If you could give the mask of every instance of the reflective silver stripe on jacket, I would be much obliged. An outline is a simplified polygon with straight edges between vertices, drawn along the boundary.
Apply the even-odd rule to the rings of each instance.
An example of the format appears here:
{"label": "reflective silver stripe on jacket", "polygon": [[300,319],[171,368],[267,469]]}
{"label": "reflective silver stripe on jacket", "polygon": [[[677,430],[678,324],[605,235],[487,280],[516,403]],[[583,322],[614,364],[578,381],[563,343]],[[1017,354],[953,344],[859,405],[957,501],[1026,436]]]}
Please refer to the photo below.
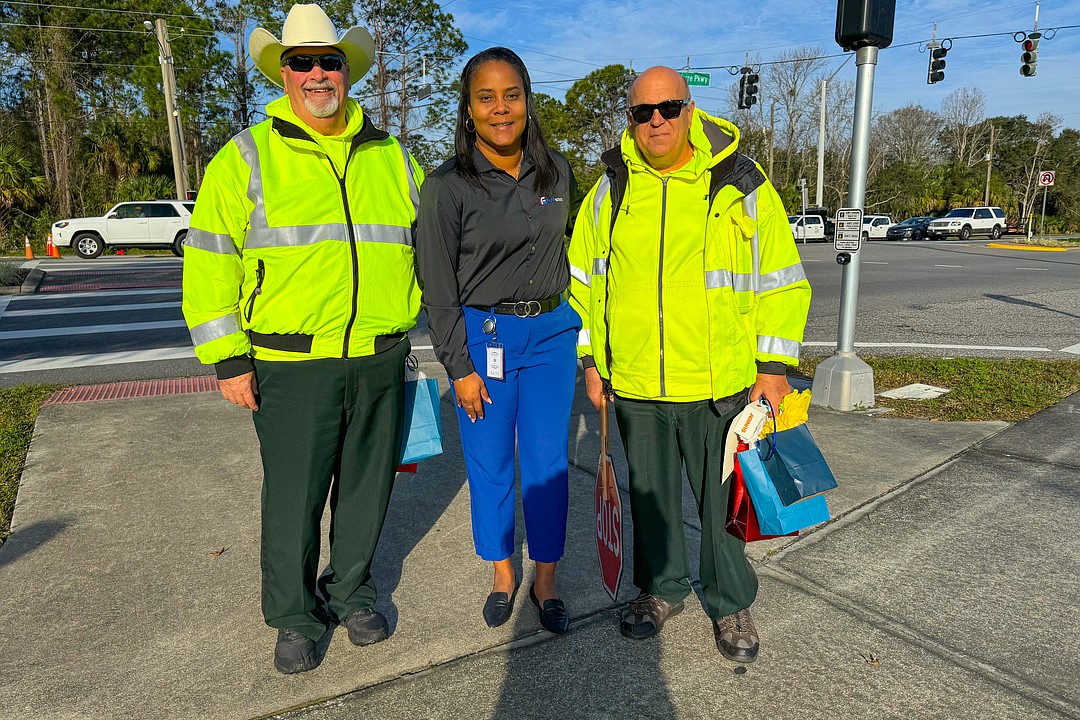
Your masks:
{"label": "reflective silver stripe on jacket", "polygon": [[777,289],[791,285],[806,280],[806,275],[801,263],[800,263],[768,273],[761,275],[759,283],[759,293]]}
{"label": "reflective silver stripe on jacket", "polygon": [[570,267],[570,273],[572,277],[588,287],[591,283],[591,278],[587,272],[571,264]]}
{"label": "reflective silver stripe on jacket", "polygon": [[[594,223],[597,229],[599,229],[600,221],[600,215],[603,202],[609,191],[610,187],[610,180],[606,173],[601,177],[594,196]],[[616,211],[613,207],[612,212]]]}
{"label": "reflective silver stripe on jacket", "polygon": [[589,329],[584,329],[579,331],[578,336],[577,345],[587,347],[591,345],[590,333]]}
{"label": "reflective silver stripe on jacket", "polygon": [[229,314],[203,323],[190,329],[190,335],[195,346],[199,346],[240,331],[239,318],[237,314]]}
{"label": "reflective silver stripe on jacket", "polygon": [[[347,225],[340,223],[319,224],[321,225],[291,226],[272,228],[251,228],[248,232],[246,240],[246,249],[258,249],[309,245],[322,241],[348,241]],[[353,232],[358,242],[367,242],[412,245],[412,237],[410,228],[390,225],[372,224],[353,224]]]}
{"label": "reflective silver stripe on jacket", "polygon": [[760,288],[758,284],[760,280],[760,267],[759,236],[757,226],[757,190],[755,189],[748,195],[744,197],[743,202],[745,214],[755,222],[755,229],[754,234],[751,239],[752,261],[751,289],[754,291],[755,295],[760,293]]}
{"label": "reflective silver stripe on jacket", "polygon": [[399,142],[399,146],[403,155],[408,178],[411,199],[414,207],[414,211],[418,211],[419,207],[419,192],[414,173],[414,168],[408,151],[404,145]]}
{"label": "reflective silver stripe on jacket", "polygon": [[262,229],[268,226],[258,150],[251,129],[246,129],[232,139],[240,150],[242,158],[249,167],[251,172],[248,183],[247,195],[254,205],[250,218],[250,229]]}
{"label": "reflective silver stripe on jacket", "polygon": [[716,289],[723,287],[732,287],[735,292],[749,292],[754,285],[751,275],[744,273],[734,274],[728,270],[715,270],[705,272],[705,285],[707,290]]}
{"label": "reflective silver stripe on jacket", "polygon": [[801,347],[801,344],[793,340],[771,336],[763,336],[759,335],[757,339],[757,352],[766,354],[777,355],[798,359]]}
{"label": "reflective silver stripe on jacket", "polygon": [[192,228],[188,233],[184,241],[185,248],[195,248],[222,255],[239,254],[230,236],[226,234],[218,234]]}
{"label": "reflective silver stripe on jacket", "polygon": [[594,258],[594,261],[592,275],[606,275],[607,272],[608,262],[607,258],[601,257],[599,258]]}

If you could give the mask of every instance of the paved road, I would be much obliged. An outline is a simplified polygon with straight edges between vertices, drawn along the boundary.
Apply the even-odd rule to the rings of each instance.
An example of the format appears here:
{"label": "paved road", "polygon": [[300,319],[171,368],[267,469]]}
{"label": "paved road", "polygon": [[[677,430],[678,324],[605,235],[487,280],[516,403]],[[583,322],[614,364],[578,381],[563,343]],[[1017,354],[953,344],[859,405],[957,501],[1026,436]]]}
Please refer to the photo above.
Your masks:
{"label": "paved road", "polygon": [[[989,248],[986,243],[932,242],[904,243],[872,242],[864,245],[860,274],[855,336],[860,353],[1003,357],[1076,358],[1080,353],[1080,257],[1080,248],[1059,252]],[[835,345],[840,303],[841,272],[831,245],[800,245],[800,253],[814,292],[806,336],[809,351],[830,352]]]}
{"label": "paved road", "polygon": [[[872,243],[864,245],[855,336],[860,354],[919,354],[930,356],[1077,358],[1080,352],[1080,288],[1075,279],[1080,271],[1080,249],[1055,253],[987,248],[986,243]],[[37,294],[0,297],[0,386],[31,382],[89,383],[209,374],[211,370],[195,361],[180,309],[181,259],[158,255],[38,261],[37,266],[47,272]],[[841,272],[830,244],[799,245],[814,292],[806,336],[806,354],[830,354],[836,342]],[[434,359],[424,317],[410,338],[421,360]]]}

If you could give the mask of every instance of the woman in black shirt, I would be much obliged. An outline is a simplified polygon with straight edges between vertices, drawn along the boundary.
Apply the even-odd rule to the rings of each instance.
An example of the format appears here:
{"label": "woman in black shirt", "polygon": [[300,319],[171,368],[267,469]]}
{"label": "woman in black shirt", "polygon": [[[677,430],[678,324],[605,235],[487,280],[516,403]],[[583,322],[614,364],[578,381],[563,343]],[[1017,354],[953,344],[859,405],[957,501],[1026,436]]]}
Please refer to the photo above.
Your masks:
{"label": "woman in black shirt", "polygon": [[568,161],[547,146],[536,118],[528,72],[518,56],[506,48],[490,48],[473,57],[463,69],[455,141],[455,157],[436,170],[422,185],[416,246],[430,333],[437,355],[452,381],[470,488],[474,541],[477,555],[494,563],[495,577],[483,614],[488,626],[496,627],[509,620],[518,585],[513,566],[515,506],[515,447],[518,453],[529,555],[537,567],[530,593],[544,627],[557,634],[567,631],[568,615],[556,588],[555,569],[564,549],[568,494],[568,432],[576,369],[576,341],[581,322],[566,300],[570,274],[564,244],[580,199]]}

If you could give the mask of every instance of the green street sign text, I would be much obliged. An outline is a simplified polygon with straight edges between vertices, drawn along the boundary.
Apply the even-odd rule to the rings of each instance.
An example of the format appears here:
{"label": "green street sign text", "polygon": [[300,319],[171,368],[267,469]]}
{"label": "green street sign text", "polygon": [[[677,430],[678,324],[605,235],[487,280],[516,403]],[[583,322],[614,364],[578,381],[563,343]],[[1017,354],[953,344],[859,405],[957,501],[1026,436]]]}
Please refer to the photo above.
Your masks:
{"label": "green street sign text", "polygon": [[679,72],[687,81],[688,85],[693,86],[703,86],[708,87],[711,83],[711,76],[709,73],[695,72]]}

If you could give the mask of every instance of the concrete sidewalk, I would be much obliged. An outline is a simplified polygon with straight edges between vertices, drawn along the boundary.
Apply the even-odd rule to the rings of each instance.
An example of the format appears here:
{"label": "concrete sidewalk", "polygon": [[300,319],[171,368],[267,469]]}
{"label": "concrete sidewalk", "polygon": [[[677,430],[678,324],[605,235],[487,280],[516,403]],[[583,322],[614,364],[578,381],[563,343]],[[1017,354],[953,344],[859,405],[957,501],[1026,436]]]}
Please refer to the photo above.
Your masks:
{"label": "concrete sidewalk", "polygon": [[[0,550],[0,646],[6,649],[0,704],[2,718],[412,718],[819,717],[1080,717],[1080,625],[1073,612],[1080,604],[1079,394],[1015,427],[999,423],[933,423],[813,409],[810,426],[842,485],[828,495],[835,521],[799,538],[748,545],[763,582],[754,613],[763,637],[762,657],[742,675],[716,652],[709,621],[693,598],[658,638],[634,643],[618,635],[617,611],[598,583],[591,492],[599,448],[597,419],[579,386],[571,432],[571,501],[567,554],[560,566],[560,588],[572,615],[571,633],[558,638],[543,631],[524,592],[509,624],[492,631],[479,612],[490,586],[490,570],[472,551],[468,497],[453,408],[444,396],[445,454],[399,479],[374,569],[382,610],[391,621],[392,638],[371,648],[357,649],[336,631],[320,668],[297,676],[280,676],[271,665],[275,632],[262,624],[259,609],[259,462],[250,416],[211,393],[47,406],[39,417],[8,541]],[[695,557],[699,531],[687,501],[688,548]],[[628,559],[620,601],[634,596]],[[616,441],[617,474],[625,489],[626,469]],[[627,558],[631,557],[629,509],[624,507]],[[443,377],[436,365],[423,364],[429,375]]]}

